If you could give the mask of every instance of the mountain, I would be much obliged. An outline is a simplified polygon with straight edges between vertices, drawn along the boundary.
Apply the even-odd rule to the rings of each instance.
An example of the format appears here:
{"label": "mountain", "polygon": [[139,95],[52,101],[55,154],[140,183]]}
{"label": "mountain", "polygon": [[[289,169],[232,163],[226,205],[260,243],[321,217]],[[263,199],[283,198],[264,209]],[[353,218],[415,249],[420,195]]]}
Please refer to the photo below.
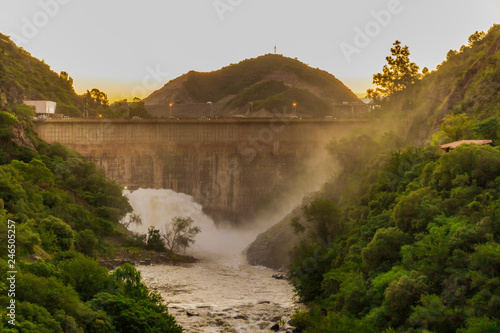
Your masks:
{"label": "mountain", "polygon": [[172,113],[185,112],[190,116],[206,115],[233,116],[237,115],[256,116],[265,116],[276,110],[281,113],[291,113],[293,109],[292,103],[297,103],[296,110],[297,115],[322,116],[331,115],[335,110],[335,105],[346,102],[363,104],[353,92],[334,76],[325,71],[312,68],[298,60],[285,57],[281,55],[269,54],[255,58],[244,60],[237,64],[232,64],[219,70],[206,73],[191,71],[169,82],[143,100],[149,110],[158,110],[166,115],[169,110],[168,104],[173,103]]}
{"label": "mountain", "polygon": [[33,57],[27,52],[13,43],[7,35],[0,34],[0,107],[4,108],[9,104],[14,104],[21,103],[23,99],[38,100],[49,100],[57,102],[57,112],[74,116],[81,115],[81,103],[80,99],[72,87],[72,79],[65,73],[58,74],[51,70],[47,64]]}

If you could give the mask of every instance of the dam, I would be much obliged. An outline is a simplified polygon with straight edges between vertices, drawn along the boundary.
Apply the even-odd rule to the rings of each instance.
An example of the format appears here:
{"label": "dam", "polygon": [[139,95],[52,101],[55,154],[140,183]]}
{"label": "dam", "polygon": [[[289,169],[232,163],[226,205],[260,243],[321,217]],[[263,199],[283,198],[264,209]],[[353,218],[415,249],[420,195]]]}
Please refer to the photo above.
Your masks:
{"label": "dam", "polygon": [[122,186],[131,190],[140,188],[167,189],[190,195],[203,206],[204,211],[215,219],[223,219],[238,224],[251,216],[256,204],[276,186],[290,181],[298,166],[313,163],[326,155],[325,144],[331,140],[347,135],[352,129],[364,125],[365,118],[328,119],[271,118],[267,119],[155,119],[148,120],[70,119],[35,121],[35,130],[42,139],[49,143],[58,142],[78,152],[89,160],[94,161],[105,173],[107,177],[114,180]]}

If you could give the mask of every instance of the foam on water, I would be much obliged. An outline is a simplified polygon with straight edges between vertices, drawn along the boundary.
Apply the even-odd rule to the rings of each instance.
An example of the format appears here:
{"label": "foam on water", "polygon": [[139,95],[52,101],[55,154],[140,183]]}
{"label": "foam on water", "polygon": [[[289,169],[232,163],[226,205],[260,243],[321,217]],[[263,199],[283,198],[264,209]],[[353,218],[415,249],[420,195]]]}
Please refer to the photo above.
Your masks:
{"label": "foam on water", "polygon": [[191,217],[202,230],[196,237],[196,243],[188,251],[200,260],[194,264],[174,265],[138,266],[144,280],[149,287],[157,289],[168,303],[169,311],[183,327],[185,332],[270,332],[270,327],[280,320],[282,324],[287,322],[296,307],[293,289],[286,280],[275,280],[272,276],[275,272],[266,268],[249,266],[242,252],[256,236],[257,231],[246,231],[217,227],[209,216],[203,213],[202,206],[195,202],[191,196],[168,190],[140,189],[132,192],[125,191],[136,214],[140,215],[143,223],[139,226],[132,226],[131,230],[145,234],[150,226],[154,226],[158,229],[164,230],[165,224],[171,221],[173,217]]}

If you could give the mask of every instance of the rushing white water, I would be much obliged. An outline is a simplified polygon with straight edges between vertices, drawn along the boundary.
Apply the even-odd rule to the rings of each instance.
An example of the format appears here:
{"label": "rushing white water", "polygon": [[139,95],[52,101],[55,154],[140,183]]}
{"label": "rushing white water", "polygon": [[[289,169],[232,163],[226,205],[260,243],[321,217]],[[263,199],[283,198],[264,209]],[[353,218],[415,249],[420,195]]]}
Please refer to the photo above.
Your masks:
{"label": "rushing white water", "polygon": [[249,266],[242,252],[256,236],[257,231],[244,231],[227,228],[217,228],[211,219],[203,213],[201,205],[197,204],[191,196],[168,190],[141,189],[131,192],[125,192],[136,214],[140,215],[143,222],[141,226],[133,226],[132,230],[143,233],[152,225],[161,230],[174,217],[191,217],[201,229],[201,233],[197,235],[195,244],[188,252],[200,260],[192,264],[172,265],[138,266],[148,287],[157,288],[167,302],[170,311],[187,332],[269,332],[272,326],[279,322],[282,332],[291,331],[287,323],[296,306],[293,289],[286,280],[277,280],[271,276],[276,273],[268,268]]}
{"label": "rushing white water", "polygon": [[296,306],[293,300],[294,292],[286,280],[275,280],[272,276],[275,272],[266,268],[249,266],[241,255],[237,256],[210,255],[202,258],[197,263],[178,266],[139,266],[146,284],[150,287],[157,288],[163,297],[168,303],[169,311],[183,327],[186,332],[269,332],[273,325],[279,323],[284,333],[289,327],[287,323]]}
{"label": "rushing white water", "polygon": [[128,197],[135,213],[141,217],[142,221],[142,225],[138,226],[131,226],[130,230],[145,234],[150,226],[154,226],[161,231],[164,231],[165,224],[171,222],[173,217],[191,217],[201,229],[201,233],[196,236],[194,245],[190,248],[188,253],[195,255],[199,253],[241,253],[255,238],[258,232],[254,230],[236,230],[229,227],[216,227],[213,221],[210,217],[203,213],[201,205],[195,202],[191,196],[170,190],[160,189],[141,189],[131,192],[125,190],[124,195]]}

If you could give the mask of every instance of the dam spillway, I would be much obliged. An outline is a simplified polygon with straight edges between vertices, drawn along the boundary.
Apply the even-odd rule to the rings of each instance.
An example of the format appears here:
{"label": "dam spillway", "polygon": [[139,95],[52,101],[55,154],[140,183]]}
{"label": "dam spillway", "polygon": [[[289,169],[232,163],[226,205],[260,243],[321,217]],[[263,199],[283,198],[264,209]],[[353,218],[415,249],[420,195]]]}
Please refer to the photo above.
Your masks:
{"label": "dam spillway", "polygon": [[289,181],[298,165],[304,163],[311,163],[326,154],[324,147],[329,140],[347,135],[353,128],[363,126],[365,119],[273,119],[158,119],[146,120],[70,119],[35,121],[35,130],[42,139],[49,143],[58,142],[78,152],[88,159],[95,162],[105,173],[107,177],[132,190],[139,188],[169,189],[190,195],[203,206],[204,211],[211,216],[239,223],[251,215],[259,199],[277,185]]}

